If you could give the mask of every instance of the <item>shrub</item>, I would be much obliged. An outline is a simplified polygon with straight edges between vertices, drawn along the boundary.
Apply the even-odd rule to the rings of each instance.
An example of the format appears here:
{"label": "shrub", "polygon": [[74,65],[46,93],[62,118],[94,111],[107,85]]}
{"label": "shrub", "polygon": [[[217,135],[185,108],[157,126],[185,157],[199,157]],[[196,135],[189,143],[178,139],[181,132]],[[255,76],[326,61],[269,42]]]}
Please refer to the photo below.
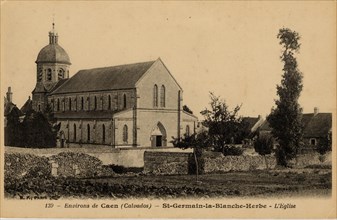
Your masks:
{"label": "shrub", "polygon": [[254,148],[256,152],[263,156],[269,154],[271,154],[273,149],[274,141],[272,136],[268,135],[259,135],[255,141],[254,142]]}
{"label": "shrub", "polygon": [[114,172],[119,174],[130,173],[141,173],[143,171],[143,167],[126,167],[119,165],[111,164],[113,165],[107,165],[107,167],[108,167],[114,171]]}
{"label": "shrub", "polygon": [[240,147],[239,147],[232,145],[225,145],[222,149],[222,154],[223,152],[224,156],[238,156],[242,155],[242,154],[244,150]]}
{"label": "shrub", "polygon": [[12,153],[9,154],[5,153],[5,164],[4,168],[5,178],[11,179],[15,179],[25,177],[23,176],[37,177],[50,176],[51,172],[51,167],[48,161],[48,158],[45,157],[41,157],[30,154],[26,154]]}

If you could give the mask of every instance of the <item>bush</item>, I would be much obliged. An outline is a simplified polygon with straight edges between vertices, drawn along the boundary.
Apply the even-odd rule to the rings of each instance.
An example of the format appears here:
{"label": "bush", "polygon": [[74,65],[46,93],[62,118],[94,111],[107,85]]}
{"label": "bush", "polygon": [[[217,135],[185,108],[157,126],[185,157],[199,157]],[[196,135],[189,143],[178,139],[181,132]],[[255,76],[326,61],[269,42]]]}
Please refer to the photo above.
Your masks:
{"label": "bush", "polygon": [[238,156],[242,155],[244,150],[240,147],[239,147],[232,145],[227,145],[222,148],[222,152],[224,155],[225,156]]}
{"label": "bush", "polygon": [[130,173],[141,173],[143,171],[143,167],[126,167],[119,165],[111,164],[113,165],[108,165],[106,166],[110,168],[108,169],[112,169],[115,173],[119,174]]}
{"label": "bush", "polygon": [[107,182],[94,182],[87,180],[83,180],[69,177],[65,178],[59,178],[51,177],[49,178],[23,178],[22,181],[12,182],[5,181],[5,186],[6,198],[27,199],[49,199],[72,198],[88,198],[92,199],[101,198],[107,198],[111,199],[126,198],[175,198],[184,197],[182,198],[197,196],[199,197],[212,195],[213,192],[217,195],[238,195],[240,191],[236,190],[216,191],[214,192],[208,189],[196,187],[179,186],[175,187],[148,185],[144,185],[135,183],[127,184],[122,184]]}
{"label": "bush", "polygon": [[9,153],[5,153],[5,163],[4,170],[5,178],[12,179],[17,179],[21,178],[25,176],[34,177],[46,177],[50,176],[51,172],[51,167],[48,161],[48,158],[44,157],[41,157],[30,154]]}
{"label": "bush", "polygon": [[273,149],[274,143],[273,137],[269,135],[259,135],[255,141],[254,142],[254,148],[256,152],[263,156],[269,154],[271,154]]}

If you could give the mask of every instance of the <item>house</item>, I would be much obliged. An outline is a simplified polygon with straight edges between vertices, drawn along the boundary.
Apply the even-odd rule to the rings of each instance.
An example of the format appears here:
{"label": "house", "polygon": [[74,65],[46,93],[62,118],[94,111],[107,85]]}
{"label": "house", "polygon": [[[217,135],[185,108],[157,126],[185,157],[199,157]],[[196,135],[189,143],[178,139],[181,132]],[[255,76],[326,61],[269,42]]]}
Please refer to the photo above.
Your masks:
{"label": "house", "polygon": [[20,111],[20,110],[13,102],[13,94],[11,90],[11,87],[8,87],[8,90],[6,94],[6,97],[4,97],[4,141],[5,145],[10,145],[14,142],[15,136],[17,132],[20,121],[22,122],[24,114]]}
{"label": "house", "polygon": [[[313,113],[306,113],[302,115],[303,127],[303,139],[305,147],[306,148],[314,148],[324,143],[327,139],[331,138],[332,126],[332,113],[320,113],[318,108],[316,106]],[[259,130],[260,134],[270,134],[272,130],[267,120],[260,126]]]}
{"label": "house", "polygon": [[70,146],[79,146],[108,145],[114,147],[160,147],[173,146],[171,142],[172,137],[180,137],[184,134],[191,134],[195,132],[197,117],[183,110],[183,90],[164,63],[160,58],[151,61],[122,65],[81,70],[69,78],[70,59],[68,54],[58,43],[58,36],[54,28],[49,33],[49,44],[40,50],[36,60],[37,69],[36,86],[32,93],[32,102],[28,102],[27,106],[31,105],[35,111],[43,111],[49,105],[60,124],[59,145],[64,146],[66,141]]}
{"label": "house", "polygon": [[331,138],[332,128],[332,114],[330,113],[320,113],[318,108],[316,106],[314,109],[314,113],[303,114],[304,131],[303,132],[303,140],[305,145],[310,147],[314,147],[319,146],[319,145],[324,143],[327,139]]}

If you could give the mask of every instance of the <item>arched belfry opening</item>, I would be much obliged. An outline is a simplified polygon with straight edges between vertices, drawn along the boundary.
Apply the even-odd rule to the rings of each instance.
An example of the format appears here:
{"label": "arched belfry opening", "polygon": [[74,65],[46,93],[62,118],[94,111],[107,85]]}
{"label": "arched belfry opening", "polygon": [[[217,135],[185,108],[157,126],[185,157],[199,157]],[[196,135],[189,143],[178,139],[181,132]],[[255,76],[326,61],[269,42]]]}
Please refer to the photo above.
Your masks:
{"label": "arched belfry opening", "polygon": [[154,147],[163,147],[167,146],[167,135],[166,130],[162,123],[160,122],[158,122],[154,127],[151,132],[151,146]]}

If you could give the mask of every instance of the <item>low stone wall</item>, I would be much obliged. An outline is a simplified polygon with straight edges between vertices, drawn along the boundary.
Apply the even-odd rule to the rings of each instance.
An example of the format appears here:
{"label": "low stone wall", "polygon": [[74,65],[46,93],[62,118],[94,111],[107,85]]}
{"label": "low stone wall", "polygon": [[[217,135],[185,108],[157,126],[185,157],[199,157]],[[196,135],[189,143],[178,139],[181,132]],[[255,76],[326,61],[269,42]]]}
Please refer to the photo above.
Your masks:
{"label": "low stone wall", "polygon": [[31,178],[40,177],[59,176],[64,177],[87,177],[106,176],[110,176],[114,174],[113,170],[107,167],[102,166],[102,162],[95,157],[90,156],[86,154],[81,153],[65,152],[49,157],[32,155],[33,154],[13,153],[5,153],[5,176],[8,180],[13,179],[19,179],[25,177],[33,177]]}
{"label": "low stone wall", "polygon": [[303,168],[307,166],[314,165],[331,165],[332,163],[332,155],[331,151],[323,155],[320,154],[316,152],[312,152],[304,154],[299,154],[296,159],[293,159],[289,164],[297,168]]}
{"label": "low stone wall", "polygon": [[189,158],[190,158],[192,154],[190,153],[168,152],[145,152],[144,155],[144,171],[145,173],[158,174],[188,174],[189,172]]}
{"label": "low stone wall", "polygon": [[190,148],[187,150],[183,150],[176,148],[171,147],[149,148],[113,148],[110,146],[94,145],[82,147],[72,148],[29,148],[9,147],[5,146],[5,152],[8,153],[33,154],[31,155],[50,157],[58,154],[63,152],[82,153],[95,157],[102,161],[102,165],[110,165],[112,164],[127,167],[139,167],[139,168],[144,166],[144,151],[159,152],[191,152]]}
{"label": "low stone wall", "polygon": [[207,152],[202,156],[202,160],[203,166],[202,164],[203,173],[214,173],[218,172],[239,171],[260,170],[267,169],[267,168],[271,169],[275,168],[276,164],[276,160],[273,155],[269,155],[265,157],[258,155],[260,156],[241,155],[243,156],[225,156],[219,152]]}

